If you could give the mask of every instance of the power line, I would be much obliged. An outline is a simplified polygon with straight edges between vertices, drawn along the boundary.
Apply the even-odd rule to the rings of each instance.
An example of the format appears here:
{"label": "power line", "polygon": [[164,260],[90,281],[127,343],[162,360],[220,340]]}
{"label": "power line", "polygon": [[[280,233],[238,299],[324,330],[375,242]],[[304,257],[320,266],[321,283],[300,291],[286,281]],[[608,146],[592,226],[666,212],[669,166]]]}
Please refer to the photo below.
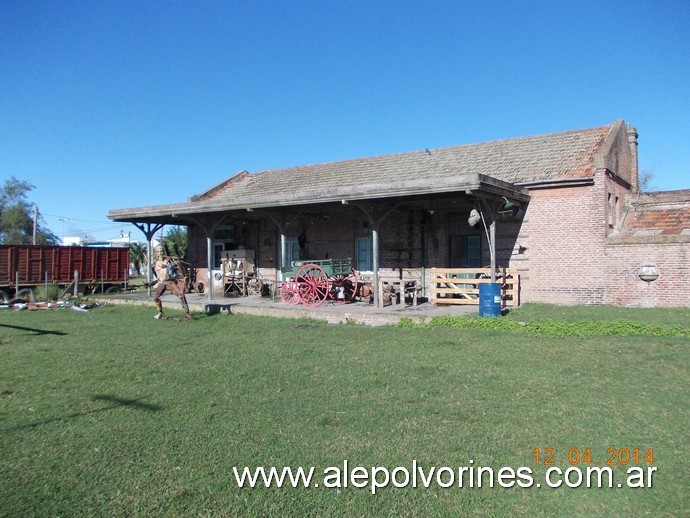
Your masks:
{"label": "power line", "polygon": [[[63,218],[69,221],[75,221],[100,224],[105,224],[106,222],[102,220],[98,221],[84,219],[68,217],[69,216],[50,214],[40,212],[41,215],[50,217]],[[109,224],[113,222],[107,221],[108,225]]]}
{"label": "power line", "polygon": [[122,224],[117,226],[104,227],[92,228],[81,228],[81,231],[88,232],[99,232],[118,229],[122,229],[123,228]]}

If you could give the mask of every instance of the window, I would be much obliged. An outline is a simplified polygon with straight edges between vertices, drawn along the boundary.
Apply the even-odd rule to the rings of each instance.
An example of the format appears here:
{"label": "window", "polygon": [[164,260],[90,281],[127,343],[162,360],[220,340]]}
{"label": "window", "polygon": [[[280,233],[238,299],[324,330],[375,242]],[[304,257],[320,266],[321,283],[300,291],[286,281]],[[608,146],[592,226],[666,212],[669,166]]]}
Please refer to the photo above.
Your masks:
{"label": "window", "polygon": [[236,248],[234,242],[232,241],[214,240],[213,249],[214,261],[213,263],[215,268],[220,268],[221,260],[223,256],[223,252],[227,250],[233,250]]}
{"label": "window", "polygon": [[608,220],[608,224],[609,228],[614,228],[618,224],[619,212],[619,197],[609,192],[607,196]]}
{"label": "window", "polygon": [[481,237],[477,235],[467,235],[466,238],[466,246],[465,250],[467,259],[468,266],[473,268],[482,266],[481,261]]}
{"label": "window", "polygon": [[213,264],[215,268],[219,268],[221,264],[221,260],[223,256],[223,252],[227,250],[232,250],[236,248],[235,235],[235,226],[232,224],[218,226],[214,232],[213,247]]}
{"label": "window", "polygon": [[481,238],[477,235],[451,235],[449,238],[449,268],[481,268]]}
{"label": "window", "polygon": [[481,241],[481,235],[473,228],[469,227],[466,214],[462,214],[458,213],[449,215],[448,239],[448,264],[450,268],[478,268],[482,267]]}
{"label": "window", "polygon": [[286,245],[287,259],[288,265],[291,265],[293,261],[300,259],[300,249],[298,239],[294,238],[286,238]]}
{"label": "window", "polygon": [[356,266],[359,271],[373,271],[373,241],[372,237],[358,237],[356,243]]}

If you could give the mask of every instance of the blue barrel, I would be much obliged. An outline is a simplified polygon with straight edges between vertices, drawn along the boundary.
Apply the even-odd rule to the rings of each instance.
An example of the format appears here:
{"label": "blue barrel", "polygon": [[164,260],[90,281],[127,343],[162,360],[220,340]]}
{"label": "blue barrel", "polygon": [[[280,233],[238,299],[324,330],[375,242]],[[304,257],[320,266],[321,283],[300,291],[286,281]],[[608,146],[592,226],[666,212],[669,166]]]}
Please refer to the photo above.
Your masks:
{"label": "blue barrel", "polygon": [[501,287],[500,283],[483,283],[479,285],[479,317],[496,317],[500,316],[501,302]]}

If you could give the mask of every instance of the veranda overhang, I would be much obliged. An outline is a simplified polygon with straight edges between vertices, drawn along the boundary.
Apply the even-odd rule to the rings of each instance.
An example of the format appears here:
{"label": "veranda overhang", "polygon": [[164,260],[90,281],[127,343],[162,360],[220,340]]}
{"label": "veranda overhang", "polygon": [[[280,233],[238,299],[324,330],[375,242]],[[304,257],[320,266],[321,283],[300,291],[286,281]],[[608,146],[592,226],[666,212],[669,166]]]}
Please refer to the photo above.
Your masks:
{"label": "veranda overhang", "polygon": [[[281,235],[281,265],[286,263],[285,233],[275,218],[278,213],[294,208],[302,208],[309,206],[335,204],[353,204],[369,216],[373,224],[373,265],[375,281],[378,282],[378,226],[381,220],[374,220],[370,208],[381,204],[396,206],[403,201],[456,196],[468,197],[481,202],[490,215],[492,233],[490,237],[493,249],[495,212],[498,204],[503,199],[519,204],[527,203],[530,197],[527,189],[480,173],[400,180],[395,182],[339,183],[325,182],[302,189],[282,189],[273,182],[261,188],[261,181],[252,189],[252,175],[242,172],[184,203],[125,209],[111,210],[108,217],[114,221],[133,223],[145,233],[148,241],[148,256],[151,261],[151,238],[162,225],[199,225],[207,233],[207,268],[211,271],[211,245],[213,229],[229,215],[250,211],[263,212],[277,224]],[[212,296],[212,278],[209,274],[209,300]],[[492,272],[494,271],[495,255],[492,250]]]}
{"label": "veranda overhang", "polygon": [[191,198],[186,203],[169,204],[143,207],[111,210],[108,216],[112,221],[138,223],[150,223],[182,225],[194,223],[198,218],[239,211],[265,210],[335,203],[402,201],[410,198],[449,196],[456,194],[469,196],[481,199],[499,199],[503,197],[521,203],[527,203],[530,198],[528,189],[482,174],[475,173],[439,178],[406,180],[395,183],[373,183],[354,185],[325,185],[299,191],[266,192],[244,193],[238,196],[208,197],[201,196]]}

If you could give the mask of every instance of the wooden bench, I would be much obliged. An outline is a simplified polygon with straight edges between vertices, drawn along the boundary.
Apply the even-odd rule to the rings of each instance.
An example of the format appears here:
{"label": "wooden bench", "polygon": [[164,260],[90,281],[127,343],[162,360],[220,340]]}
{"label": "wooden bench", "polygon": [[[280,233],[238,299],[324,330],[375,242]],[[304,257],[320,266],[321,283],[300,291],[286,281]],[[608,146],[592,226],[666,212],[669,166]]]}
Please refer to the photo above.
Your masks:
{"label": "wooden bench", "polygon": [[422,286],[421,279],[421,270],[418,268],[387,268],[379,270],[379,281],[378,290],[381,295],[379,298],[379,307],[383,307],[389,305],[405,307],[407,301],[413,307],[417,306],[417,297]]}
{"label": "wooden bench", "polygon": [[392,280],[379,280],[378,290],[380,295],[379,300],[379,307],[385,307],[387,302],[391,305],[396,306],[400,305],[404,307],[407,299],[409,299],[412,306],[416,308],[418,301],[418,296],[419,288],[416,280],[406,280],[402,279]]}

